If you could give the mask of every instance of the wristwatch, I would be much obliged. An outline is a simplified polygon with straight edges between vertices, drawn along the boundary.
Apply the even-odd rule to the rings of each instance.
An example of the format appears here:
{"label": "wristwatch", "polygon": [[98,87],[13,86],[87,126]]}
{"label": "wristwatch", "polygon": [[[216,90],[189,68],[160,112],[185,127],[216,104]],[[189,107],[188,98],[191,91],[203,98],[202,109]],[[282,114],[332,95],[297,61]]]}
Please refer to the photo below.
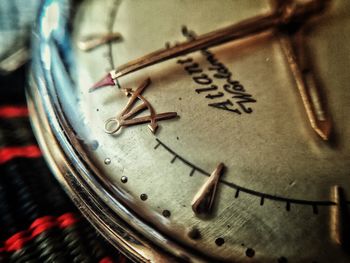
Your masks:
{"label": "wristwatch", "polygon": [[349,220],[348,216],[350,177],[350,95],[347,86],[350,81],[350,2],[346,0],[239,0],[203,1],[179,0],[166,1],[86,0],[82,1],[44,0],[32,37],[32,63],[27,94],[32,123],[38,140],[52,171],[80,210],[105,237],[131,259],[139,262],[349,262]]}

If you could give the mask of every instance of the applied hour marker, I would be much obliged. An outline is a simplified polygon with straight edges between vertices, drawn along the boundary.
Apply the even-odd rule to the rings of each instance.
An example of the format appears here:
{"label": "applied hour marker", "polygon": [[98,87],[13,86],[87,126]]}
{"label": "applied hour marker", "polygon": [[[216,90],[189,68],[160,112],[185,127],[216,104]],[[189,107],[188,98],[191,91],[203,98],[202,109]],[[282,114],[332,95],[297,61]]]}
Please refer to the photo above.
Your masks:
{"label": "applied hour marker", "polygon": [[106,34],[95,34],[89,35],[81,39],[77,44],[79,48],[80,49],[84,51],[90,51],[100,46],[114,41],[121,40],[122,38],[121,34],[117,33],[108,33]]}
{"label": "applied hour marker", "polygon": [[334,186],[332,190],[332,199],[335,204],[332,208],[331,215],[330,230],[332,239],[339,245],[345,248],[349,248],[349,214],[347,204],[345,197],[344,190],[338,186]]}
{"label": "applied hour marker", "polygon": [[[151,81],[148,77],[138,88],[134,91],[130,89],[125,89],[126,95],[131,96],[126,106],[118,116],[110,118],[105,122],[105,132],[109,134],[114,134],[119,131],[122,127],[126,127],[150,122],[148,126],[152,133],[155,133],[158,127],[157,121],[165,120],[174,118],[178,116],[176,112],[168,112],[157,114],[151,104],[146,99],[141,93],[150,85]],[[149,116],[134,117],[145,110],[149,110],[150,114]],[[142,103],[135,105],[139,100]]]}
{"label": "applied hour marker", "polygon": [[192,209],[195,214],[208,214],[211,212],[213,204],[215,199],[217,187],[222,173],[225,167],[223,163],[220,163],[212,173],[209,178],[203,185],[197,193],[192,201]]}

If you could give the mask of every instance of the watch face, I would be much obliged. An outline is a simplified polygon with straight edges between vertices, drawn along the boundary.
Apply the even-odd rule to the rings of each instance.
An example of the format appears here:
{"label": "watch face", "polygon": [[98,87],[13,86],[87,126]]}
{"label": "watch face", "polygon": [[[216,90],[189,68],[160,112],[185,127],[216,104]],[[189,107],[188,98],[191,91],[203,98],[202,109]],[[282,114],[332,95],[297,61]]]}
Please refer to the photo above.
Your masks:
{"label": "watch face", "polygon": [[[85,0],[73,6],[63,1],[46,1],[42,12],[33,71],[41,95],[49,120],[55,119],[59,125],[50,125],[59,144],[75,169],[95,197],[97,203],[103,203],[115,217],[123,221],[152,245],[180,258],[194,261],[277,262],[348,262],[347,247],[346,194],[349,190],[350,154],[350,108],[349,82],[350,2],[346,0],[322,1],[279,1],[243,0],[201,1],[160,1]],[[107,235],[115,235],[109,228],[115,219],[94,208],[95,224]],[[71,152],[59,143],[62,139],[72,143]],[[40,71],[45,78],[36,78]],[[48,149],[50,142],[42,142]]]}

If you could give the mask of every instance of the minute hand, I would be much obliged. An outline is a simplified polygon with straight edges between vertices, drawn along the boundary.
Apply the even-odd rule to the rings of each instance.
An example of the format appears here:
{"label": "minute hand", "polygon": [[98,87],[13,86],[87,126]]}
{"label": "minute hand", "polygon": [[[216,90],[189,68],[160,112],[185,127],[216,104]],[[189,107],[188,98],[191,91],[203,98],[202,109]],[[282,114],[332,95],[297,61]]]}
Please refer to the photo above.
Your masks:
{"label": "minute hand", "polygon": [[148,54],[140,58],[131,61],[113,70],[104,78],[95,84],[92,89],[115,84],[114,81],[119,78],[130,73],[155,64],[183,55],[199,50],[219,45],[231,41],[246,37],[280,26],[285,23],[286,19],[293,21],[310,14],[314,13],[319,10],[321,0],[315,0],[306,4],[294,7],[291,14],[289,9],[285,8],[284,12],[276,12],[251,18],[230,26],[213,31],[197,37],[193,40],[181,43],[173,47],[166,49],[162,49]]}

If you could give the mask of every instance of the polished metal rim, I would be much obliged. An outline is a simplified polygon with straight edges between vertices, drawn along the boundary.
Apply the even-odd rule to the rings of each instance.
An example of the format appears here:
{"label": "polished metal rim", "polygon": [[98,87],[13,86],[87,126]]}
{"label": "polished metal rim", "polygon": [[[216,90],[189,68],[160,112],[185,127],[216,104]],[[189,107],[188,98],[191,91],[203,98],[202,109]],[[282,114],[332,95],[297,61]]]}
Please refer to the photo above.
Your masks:
{"label": "polished metal rim", "polygon": [[[81,144],[67,121],[61,108],[56,91],[60,86],[65,85],[68,78],[67,72],[61,67],[63,63],[61,57],[57,56],[57,44],[54,33],[62,33],[66,28],[50,28],[51,32],[46,37],[34,32],[33,40],[32,65],[29,77],[29,84],[26,91],[31,122],[37,139],[51,170],[57,179],[82,213],[112,244],[133,260],[140,262],[173,262],[177,259],[193,262],[200,262],[207,261],[198,252],[185,248],[170,238],[164,235],[142,220],[122,203],[122,198],[116,194],[109,182],[103,179],[85,154]],[[38,33],[45,26],[42,19],[45,15],[45,11],[52,1],[44,1],[41,11],[37,28]],[[58,71],[65,83],[54,82],[54,76]],[[69,4],[64,0],[59,2],[60,11]],[[51,63],[49,69],[45,63]],[[55,63],[48,62],[54,59]]]}

